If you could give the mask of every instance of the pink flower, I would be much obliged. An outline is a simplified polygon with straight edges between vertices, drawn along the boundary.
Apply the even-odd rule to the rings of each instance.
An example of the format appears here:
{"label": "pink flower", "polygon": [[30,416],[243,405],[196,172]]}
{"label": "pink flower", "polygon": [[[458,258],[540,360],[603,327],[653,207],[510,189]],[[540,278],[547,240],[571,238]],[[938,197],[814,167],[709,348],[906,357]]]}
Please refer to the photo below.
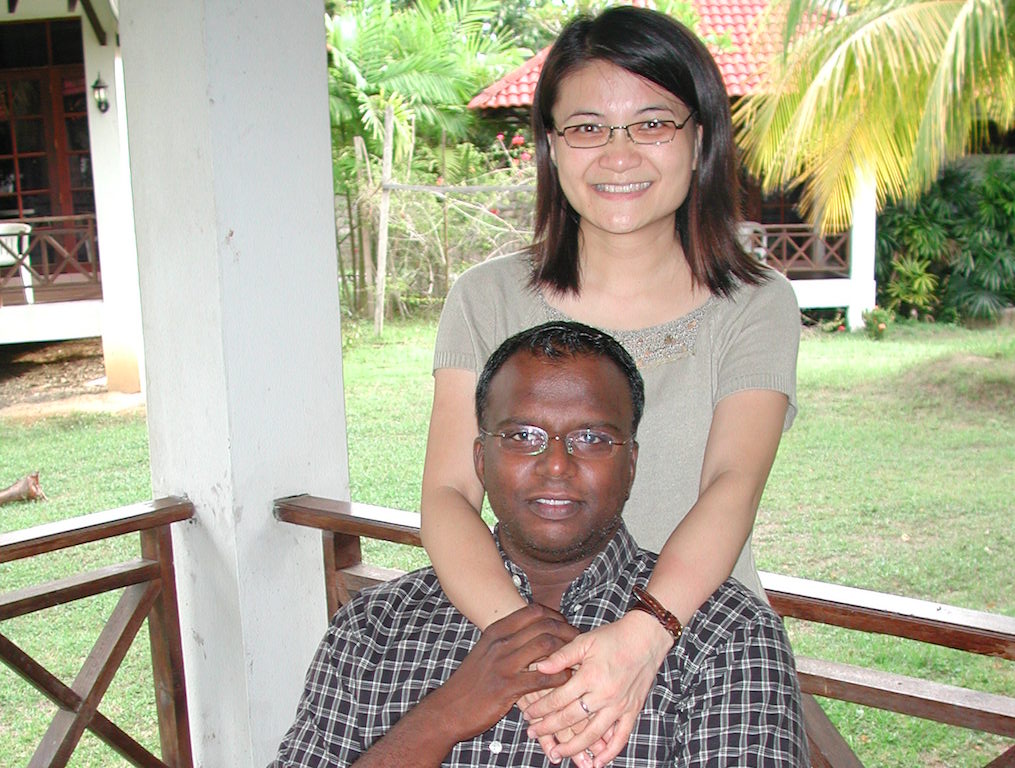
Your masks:
{"label": "pink flower", "polygon": [[494,215],[498,215],[500,210],[494,207],[490,207],[492,208],[489,208],[489,212]]}
{"label": "pink flower", "polygon": [[517,134],[511,138],[511,146],[520,146],[525,144],[525,139],[521,134]]}
{"label": "pink flower", "polygon": [[440,186],[444,184],[444,180],[443,176],[438,176],[436,180],[436,185]]}
{"label": "pink flower", "polygon": [[839,325],[837,328],[837,331],[840,332],[844,332],[846,329],[847,328],[843,325]]}
{"label": "pink flower", "polygon": [[520,155],[520,159],[527,162],[527,161],[531,160],[532,157],[530,153],[526,151],[523,151]]}
{"label": "pink flower", "polygon": [[499,133],[496,135],[496,139],[502,143],[505,137],[503,133]]}

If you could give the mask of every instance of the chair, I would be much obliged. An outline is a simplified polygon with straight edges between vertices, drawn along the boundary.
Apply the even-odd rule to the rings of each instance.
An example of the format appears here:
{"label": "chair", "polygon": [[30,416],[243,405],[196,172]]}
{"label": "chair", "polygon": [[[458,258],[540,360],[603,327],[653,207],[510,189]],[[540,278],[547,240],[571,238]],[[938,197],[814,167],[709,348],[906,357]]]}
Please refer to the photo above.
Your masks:
{"label": "chair", "polygon": [[744,221],[739,226],[738,237],[742,246],[746,252],[752,254],[760,261],[764,263],[767,257],[767,233],[763,225],[757,222],[751,221]]}
{"label": "chair", "polygon": [[34,304],[34,292],[32,275],[28,254],[29,240],[28,236],[32,229],[32,225],[22,222],[0,222],[0,266],[19,264],[26,304]]}

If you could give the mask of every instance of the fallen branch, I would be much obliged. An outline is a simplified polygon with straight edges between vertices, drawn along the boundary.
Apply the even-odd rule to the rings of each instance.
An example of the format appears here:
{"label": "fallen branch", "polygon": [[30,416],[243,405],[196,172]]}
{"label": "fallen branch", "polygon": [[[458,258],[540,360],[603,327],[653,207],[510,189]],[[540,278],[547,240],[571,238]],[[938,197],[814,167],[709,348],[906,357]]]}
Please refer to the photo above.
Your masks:
{"label": "fallen branch", "polygon": [[25,476],[7,488],[0,490],[0,505],[15,501],[38,500],[48,500],[41,487],[39,479],[39,471],[34,472]]}

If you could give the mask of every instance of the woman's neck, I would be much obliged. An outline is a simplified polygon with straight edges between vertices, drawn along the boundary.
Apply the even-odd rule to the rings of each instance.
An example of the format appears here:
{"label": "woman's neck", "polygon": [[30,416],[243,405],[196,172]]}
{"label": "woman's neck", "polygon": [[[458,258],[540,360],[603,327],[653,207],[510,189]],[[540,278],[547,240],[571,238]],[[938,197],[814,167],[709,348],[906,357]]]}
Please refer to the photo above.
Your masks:
{"label": "woman's neck", "polygon": [[682,247],[674,232],[670,230],[669,234],[652,238],[611,235],[605,236],[600,232],[582,234],[580,247],[581,289],[577,294],[546,294],[549,303],[573,319],[613,330],[636,330],[654,326],[680,317],[704,303],[708,296],[708,290],[694,285],[693,278]]}

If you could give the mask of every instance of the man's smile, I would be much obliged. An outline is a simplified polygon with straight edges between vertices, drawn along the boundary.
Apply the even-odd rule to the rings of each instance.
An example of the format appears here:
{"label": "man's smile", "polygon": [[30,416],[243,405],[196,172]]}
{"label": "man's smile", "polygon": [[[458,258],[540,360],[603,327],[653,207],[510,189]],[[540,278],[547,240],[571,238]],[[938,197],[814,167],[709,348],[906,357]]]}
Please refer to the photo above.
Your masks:
{"label": "man's smile", "polygon": [[545,519],[555,520],[564,519],[574,514],[581,502],[572,498],[553,496],[540,496],[533,498],[530,502],[530,506],[534,514]]}

